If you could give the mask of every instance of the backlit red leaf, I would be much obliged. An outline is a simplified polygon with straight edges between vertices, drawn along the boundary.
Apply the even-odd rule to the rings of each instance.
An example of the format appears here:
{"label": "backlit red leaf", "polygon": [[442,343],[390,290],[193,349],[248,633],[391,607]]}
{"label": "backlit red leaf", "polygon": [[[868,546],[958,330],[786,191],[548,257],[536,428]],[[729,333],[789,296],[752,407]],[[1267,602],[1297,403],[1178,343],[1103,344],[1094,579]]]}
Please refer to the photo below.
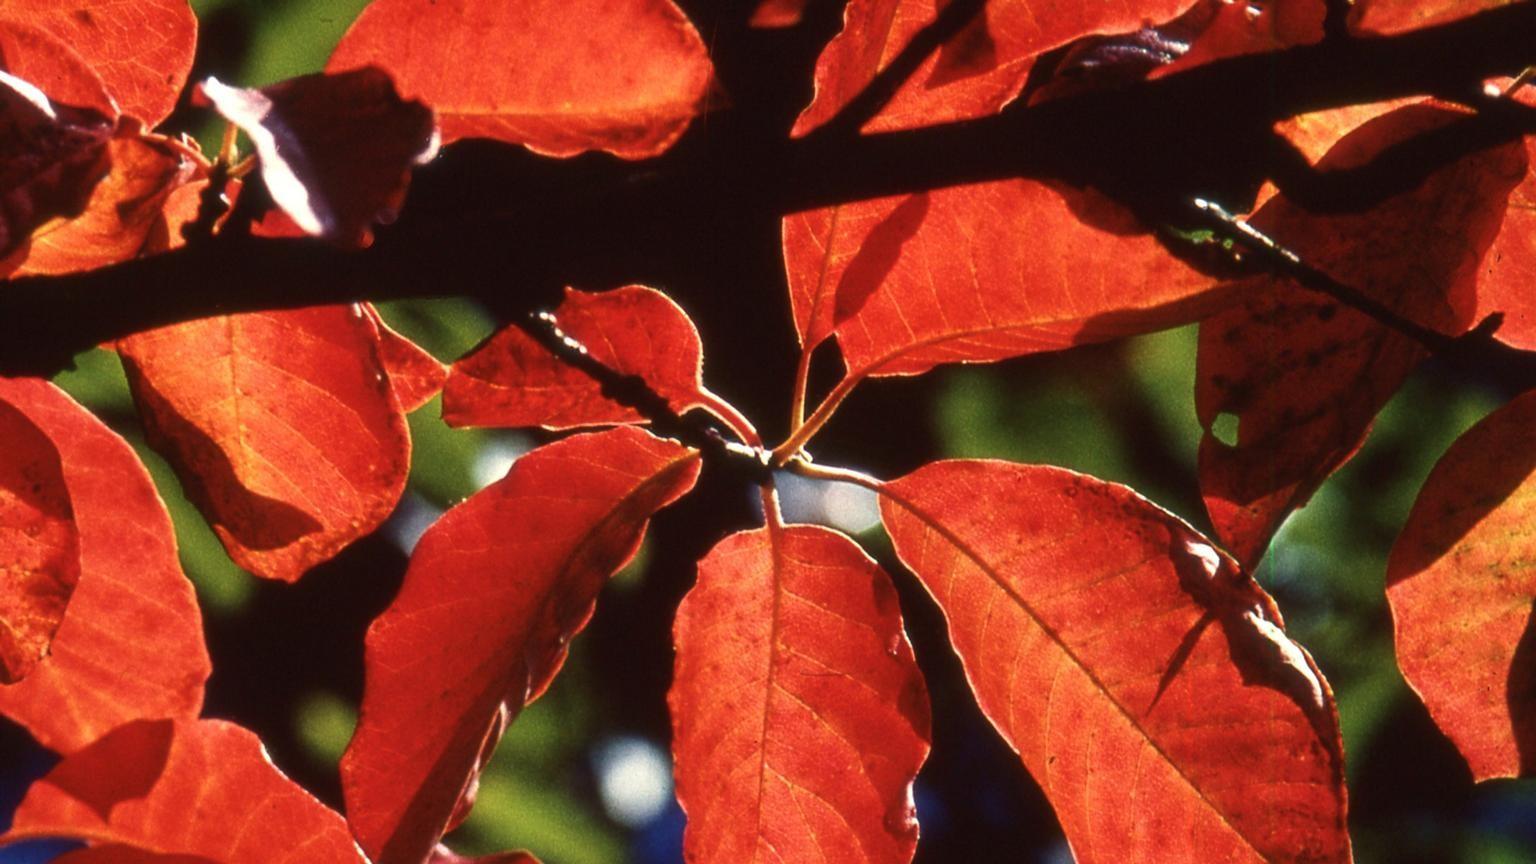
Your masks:
{"label": "backlit red leaf", "polygon": [[0,688],[0,713],[25,726],[42,745],[65,754],[81,748],[120,724],[134,719],[197,716],[210,667],[192,587],[181,572],[171,522],[149,477],[129,445],[55,387],[41,380],[0,380],[0,400],[24,410],[28,419],[54,442],[68,489],[78,536],[80,578],[48,655],[25,680]]}
{"label": "backlit red leaf", "polygon": [[1263,3],[1233,2],[1226,0],[1203,0],[1179,22],[1184,25],[1199,24],[1199,32],[1185,53],[1173,62],[1156,70],[1151,77],[1157,77],[1223,58],[1316,43],[1323,38],[1328,0],[1275,0]]}
{"label": "backlit red leaf", "polygon": [[[1191,0],[1134,0],[1130,2],[1066,4],[1041,0],[1012,0],[987,4],[961,32],[925,60],[907,80],[880,114],[865,126],[865,131],[887,131],[983,116],[998,111],[1018,94],[1038,54],[1088,34],[1134,31],[1149,21],[1167,20],[1189,5]],[[826,47],[815,66],[815,99],[797,120],[793,134],[804,135],[831,118],[868,85],[951,0],[851,0],[846,7],[843,29]]]}
{"label": "backlit red leaf", "polygon": [[1357,0],[1351,15],[1351,29],[1368,33],[1388,35],[1448,22],[1507,4],[1514,0]]}
{"label": "backlit red leaf", "polygon": [[404,411],[411,412],[423,406],[442,390],[449,370],[427,351],[390,327],[371,304],[363,304],[363,308],[377,327],[379,357]]}
{"label": "backlit red leaf", "polygon": [[150,443],[172,463],[187,490],[238,564],[259,575],[290,582],[379,525],[393,508],[403,489],[411,448],[403,413],[379,358],[377,328],[360,306],[328,306],[219,317],[169,326],[122,339],[119,348]]}
{"label": "backlit red leaf", "polygon": [[405,94],[426,101],[437,113],[445,143],[468,137],[493,138],[523,145],[547,155],[568,156],[586,150],[605,150],[626,158],[645,158],[665,150],[703,109],[713,72],[701,37],[671,0],[525,0],[512,4],[497,0],[376,0],[367,7],[340,42],[327,67],[333,71],[373,64],[388,70]]}
{"label": "backlit red leaf", "polygon": [[569,639],[586,624],[601,586],[636,552],[649,517],[691,489],[700,466],[696,452],[628,426],[566,439],[523,455],[504,478],[448,512],[419,540],[398,598],[369,628],[361,723],[341,763],[348,818],[359,841],[378,864],[419,864],[449,827],[465,815],[476,775],[506,724],[545,689],[563,661]]}
{"label": "backlit red leaf", "polygon": [[[80,570],[79,538],[58,451],[49,437],[28,418],[26,393],[16,399],[9,386],[0,386],[0,509],[0,684],[11,684],[25,677],[46,655],[78,581]],[[82,415],[76,422],[90,422]]]}
{"label": "backlit red leaf", "polygon": [[1273,602],[1248,576],[1189,526],[1126,488],[1057,468],[980,461],[955,461],[932,464],[884,486],[880,508],[896,550],[945,611],[951,637],[981,707],[1050,798],[1078,862],[1348,862],[1341,747],[1330,689],[1306,651],[1286,636]]}
{"label": "backlit red leaf", "polygon": [[888,575],[847,538],[825,528],[797,525],[737,533],[720,542],[699,564],[698,583],[680,606],[673,632],[678,656],[670,700],[678,796],[689,817],[684,854],[690,862],[824,861],[853,862],[909,862],[919,834],[912,798],[912,783],[928,752],[930,723],[926,689],[904,634],[896,594]]}
{"label": "backlit red leaf", "polygon": [[1475,779],[1536,775],[1536,626],[1532,617],[1536,580],[1529,565],[1536,548],[1536,393],[1525,394],[1487,417],[1454,443],[1429,476],[1392,552],[1387,572],[1387,593],[1395,624],[1397,659],[1405,677],[1422,698],[1436,722],[1467,759]]}
{"label": "backlit red leaf", "polygon": [[33,20],[12,16],[13,6],[0,7],[0,63],[7,72],[36,86],[52,103],[93,112],[108,121],[117,121],[119,108],[92,64],[69,43]]}
{"label": "backlit red leaf", "polygon": [[[1252,567],[1285,516],[1308,500],[1319,484],[1356,452],[1374,417],[1425,353],[1419,344],[1362,313],[1281,279],[1260,276],[1234,286],[1243,302],[1202,322],[1197,374],[1197,408],[1206,432],[1199,451],[1202,492],[1218,534],[1239,559]],[[1523,147],[1512,143],[1466,156],[1437,171],[1419,187],[1363,212],[1316,217],[1280,196],[1256,213],[1252,223],[1297,253],[1306,262],[1424,326],[1455,335],[1472,324],[1478,264],[1498,229],[1508,194],[1527,169]],[[1461,114],[1429,106],[1411,106],[1367,123],[1341,141],[1320,164],[1324,169],[1359,165],[1393,143],[1453,121]],[[1224,413],[1237,424],[1224,442],[1213,430]]]}
{"label": "backlit red leaf", "polygon": [[769,29],[791,27],[796,25],[802,20],[807,0],[760,0],[748,22],[751,27]]}
{"label": "backlit red leaf", "polygon": [[[1501,341],[1526,350],[1536,349],[1536,293],[1529,289],[1536,281],[1536,171],[1529,170],[1510,195],[1508,207],[1498,234],[1484,259],[1477,289],[1478,308],[1473,318],[1478,321],[1494,313],[1502,314],[1503,320],[1495,334]],[[1528,165],[1536,165],[1536,138],[1527,135],[1523,140]]]}
{"label": "backlit red leaf", "polygon": [[199,85],[199,93],[250,137],[261,161],[262,178],[274,202],[307,234],[326,237],[345,245],[369,245],[373,224],[392,222],[404,200],[411,169],[436,154],[437,140],[432,111],[418,102],[401,100],[387,74],[376,68],[362,68],[338,74],[305,75],[259,89],[233,88],[211,78]]}
{"label": "backlit red leaf", "polygon": [[792,305],[803,345],[813,346],[835,330],[850,376],[917,374],[942,363],[988,361],[1158,329],[1193,319],[1218,302],[1209,281],[1170,256],[1124,209],[1095,193],[1020,179],[960,187],[797,214],[784,219],[784,244]]}
{"label": "backlit red leaf", "polygon": [[[367,864],[352,840],[343,819],[277,770],[254,733],[220,720],[144,720],[123,725],[86,748],[70,756],[33,785],[16,811],[7,840],[47,837],[80,838],[94,845],[114,845],[170,858],[179,864],[198,859],[223,864],[267,864],[275,860],[304,864]],[[130,856],[125,859],[98,857],[93,860],[147,860]]]}
{"label": "backlit red leaf", "polygon": [[190,71],[196,46],[197,22],[186,0],[135,0],[129,3],[118,0],[9,0],[3,7],[4,15],[47,31],[77,52],[96,73],[123,113],[141,120],[146,127],[154,127],[170,114]]}
{"label": "backlit red leaf", "polygon": [[[444,394],[444,420],[458,426],[540,426],[551,429],[643,421],[639,412],[606,398],[594,378],[555,356],[516,326],[509,326],[453,365]],[[561,330],[584,345],[593,357],[615,372],[640,377],[679,414],[707,399],[701,378],[702,352],[699,334],[685,312],[664,293],[641,286],[630,286],[606,292],[585,292],[569,288],[555,316]]]}

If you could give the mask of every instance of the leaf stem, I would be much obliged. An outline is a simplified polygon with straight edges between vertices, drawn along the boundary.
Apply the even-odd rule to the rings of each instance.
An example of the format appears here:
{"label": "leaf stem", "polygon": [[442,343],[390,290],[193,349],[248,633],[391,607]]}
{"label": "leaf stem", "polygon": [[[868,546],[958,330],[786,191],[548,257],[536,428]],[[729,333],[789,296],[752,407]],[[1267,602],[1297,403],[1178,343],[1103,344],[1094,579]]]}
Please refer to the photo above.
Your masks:
{"label": "leaf stem", "polygon": [[835,413],[837,409],[864,377],[863,373],[854,374],[849,373],[827,395],[811,414],[807,420],[792,432],[786,440],[772,451],[770,465],[783,466],[792,458],[822,429]]}
{"label": "leaf stem", "polygon": [[851,483],[878,493],[883,489],[883,482],[872,476],[855,470],[833,466],[824,466],[812,463],[799,455],[785,463],[784,469],[798,476],[827,481]]}
{"label": "leaf stem", "polygon": [[791,436],[804,424],[811,356],[814,350],[815,346],[808,348],[802,347],[797,365],[792,396],[790,427]]}
{"label": "leaf stem", "polygon": [[734,405],[706,388],[701,388],[698,393],[701,399],[699,407],[717,419],[738,438],[741,443],[753,448],[761,449],[763,445],[762,439],[753,425]]}

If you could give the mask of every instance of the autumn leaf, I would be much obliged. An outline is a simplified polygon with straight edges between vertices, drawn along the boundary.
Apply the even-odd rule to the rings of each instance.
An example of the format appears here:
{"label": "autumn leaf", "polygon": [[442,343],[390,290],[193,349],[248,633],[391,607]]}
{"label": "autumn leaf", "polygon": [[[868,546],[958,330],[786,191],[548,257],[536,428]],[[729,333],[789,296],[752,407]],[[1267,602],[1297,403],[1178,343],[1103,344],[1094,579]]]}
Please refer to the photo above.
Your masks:
{"label": "autumn leaf", "polygon": [[[2,13],[8,18],[39,28],[72,48],[95,73],[122,113],[137,119],[148,129],[168,117],[185,83],[194,58],[198,22],[186,0],[135,0],[131,4],[112,0],[7,0]],[[56,99],[65,99],[43,87]],[[81,107],[89,103],[70,102]]]}
{"label": "autumn leaf", "polygon": [[803,17],[807,0],[760,0],[754,9],[749,20],[749,26],[762,29],[772,29],[793,27],[799,24]]}
{"label": "autumn leaf", "polygon": [[149,442],[171,462],[191,498],[206,517],[237,563],[258,575],[290,582],[380,525],[400,498],[409,464],[410,443],[402,410],[379,357],[377,327],[360,306],[329,306],[225,316],[174,325],[130,336],[118,344]]}
{"label": "autumn leaf", "polygon": [[427,351],[390,327],[372,304],[361,304],[374,323],[377,331],[379,357],[403,410],[408,413],[422,407],[442,390],[449,370]]}
{"label": "autumn leaf", "polygon": [[491,0],[373,0],[345,34],[326,67],[332,72],[373,64],[388,70],[404,93],[429,103],[438,114],[445,143],[468,137],[492,138],[526,146],[545,155],[568,156],[587,150],[605,150],[627,159],[646,158],[666,150],[704,108],[713,73],[702,39],[672,0],[527,0],[512,4]]}
{"label": "autumn leaf", "polygon": [[432,111],[418,102],[402,100],[385,72],[371,67],[340,73],[301,76],[258,89],[230,87],[211,77],[200,84],[198,93],[250,137],[261,163],[262,179],[275,204],[305,233],[353,246],[369,246],[373,224],[393,222],[404,199],[411,169],[433,158],[438,146]]}
{"label": "autumn leaf", "polygon": [[1536,393],[1524,394],[1485,418],[1454,443],[1431,472],[1392,551],[1387,573],[1387,596],[1393,613],[1399,666],[1439,726],[1465,756],[1475,779],[1536,775],[1536,629],[1532,617],[1536,588],[1528,563],[1536,549],[1531,517],[1536,505]]}
{"label": "autumn leaf", "polygon": [[[1243,302],[1202,321],[1197,366],[1197,408],[1205,433],[1199,450],[1202,493],[1218,535],[1239,560],[1252,567],[1285,516],[1307,501],[1320,483],[1355,453],[1376,414],[1425,354],[1419,343],[1360,312],[1277,277],[1247,279],[1233,288]],[[1299,255],[1302,260],[1417,323],[1454,336],[1472,325],[1478,263],[1496,235],[1509,192],[1527,171],[1524,149],[1516,143],[1472,153],[1436,171],[1422,185],[1362,212],[1315,216],[1279,195],[1256,214],[1251,223]],[[1341,141],[1319,165],[1325,170],[1364,164],[1389,145],[1456,120],[1462,113],[1423,104],[1402,109],[1365,124]]]}
{"label": "autumn leaf", "polygon": [[365,688],[360,723],[341,765],[349,821],[362,846],[378,864],[419,864],[446,831],[466,815],[475,779],[505,725],[546,688],[563,661],[569,639],[586,624],[603,583],[635,554],[650,516],[691,489],[699,469],[698,453],[633,428],[624,427],[567,438],[520,457],[506,477],[449,511],[423,535],[414,552],[399,597],[368,629]]}
{"label": "autumn leaf", "polygon": [[1351,29],[1365,34],[1388,35],[1449,22],[1508,4],[1514,0],[1357,0],[1350,14]]}
{"label": "autumn leaf", "polygon": [[[0,440],[6,444],[0,452],[0,684],[12,684],[24,678],[46,655],[80,577],[79,537],[58,451],[47,435],[28,418],[30,388],[14,387],[0,380]],[[76,422],[88,422],[82,415]]]}
{"label": "autumn leaf", "polygon": [[119,109],[93,65],[68,42],[36,23],[10,15],[12,6],[0,7],[0,65],[11,75],[35,86],[54,107],[67,106],[80,112],[79,117],[88,118],[93,114],[102,121],[110,124],[118,121]]}
{"label": "autumn leaf", "polygon": [[689,817],[683,852],[690,862],[816,861],[909,862],[919,835],[911,785],[929,750],[930,723],[926,689],[903,631],[897,597],[888,575],[846,537],[818,526],[772,526],[728,536],[699,563],[698,585],[683,600],[673,629],[678,658],[669,703],[673,721],[678,797]]}
{"label": "autumn leaf", "polygon": [[[322,864],[365,863],[342,818],[277,770],[254,733],[221,720],[145,720],[125,724],[63,761],[28,790],[3,841],[52,837],[84,839],[94,845],[114,845],[134,850],[125,860],[164,862],[163,855],[180,864],[193,860],[227,864],[268,864],[279,849],[285,862]],[[86,856],[91,862],[123,859]]]}
{"label": "autumn leaf", "polygon": [[935,462],[881,488],[881,512],[899,558],[915,573],[945,613],[953,643],[981,708],[1046,791],[1078,862],[1349,861],[1341,747],[1331,690],[1306,651],[1286,636],[1272,600],[1233,562],[1187,525],[1126,488],[1057,468],[983,461]]}
{"label": "autumn leaf", "polygon": [[[453,365],[444,392],[444,420],[454,426],[540,426],[551,429],[643,421],[639,413],[604,396],[598,381],[548,351],[518,327],[509,326]],[[678,413],[714,400],[702,384],[702,349],[698,332],[686,313],[664,293],[641,286],[629,286],[605,292],[585,292],[569,288],[554,317],[562,331],[585,346],[593,358],[619,374],[639,377]]]}
{"label": "autumn leaf", "polygon": [[53,385],[40,380],[0,380],[0,401],[23,410],[28,420],[53,442],[68,491],[78,538],[80,577],[48,656],[22,682],[0,687],[0,712],[28,729],[41,745],[65,754],[77,750],[122,723],[142,718],[196,717],[210,669],[193,588],[181,572],[171,521],[145,469],[127,443]]}

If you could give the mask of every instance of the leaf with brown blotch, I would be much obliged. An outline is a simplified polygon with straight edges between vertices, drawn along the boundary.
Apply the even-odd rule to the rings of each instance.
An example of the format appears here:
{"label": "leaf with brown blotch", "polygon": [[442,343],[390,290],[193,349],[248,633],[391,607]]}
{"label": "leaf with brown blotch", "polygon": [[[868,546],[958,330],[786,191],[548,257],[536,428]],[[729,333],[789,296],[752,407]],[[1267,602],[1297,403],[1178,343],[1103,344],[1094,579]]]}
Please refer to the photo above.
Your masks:
{"label": "leaf with brown blotch", "polygon": [[343,37],[326,67],[333,72],[373,63],[389,71],[405,94],[427,101],[439,115],[444,143],[475,136],[520,144],[545,155],[568,156],[587,150],[603,150],[628,159],[648,158],[666,150],[704,108],[714,75],[704,43],[688,19],[671,0],[523,0],[514,4],[495,0],[373,0]]}
{"label": "leaf with brown blotch", "polygon": [[929,751],[930,721],[926,688],[904,632],[896,593],[888,575],[845,536],[818,526],[771,526],[728,536],[699,562],[698,582],[681,603],[673,629],[677,655],[673,687],[669,693],[679,801],[689,816],[683,850],[689,862],[828,861],[906,864],[912,857],[919,836],[911,786]]}
{"label": "leaf with brown blotch", "polygon": [[1059,468],[986,461],[937,462],[882,487],[880,511],[897,553],[938,602],[980,707],[1046,791],[1078,862],[1345,862],[1350,859],[1341,746],[1331,690],[1307,652],[1285,635],[1277,609],[1259,586],[1191,527],[1127,489]]}
{"label": "leaf with brown blotch", "polygon": [[172,524],[148,474],[129,445],[52,384],[34,379],[0,380],[0,400],[23,408],[29,420],[54,442],[68,489],[79,543],[80,578],[47,657],[22,682],[0,688],[0,713],[27,728],[42,745],[61,753],[74,752],[124,722],[143,718],[196,717],[210,669],[193,588],[180,569]]}
{"label": "leaf with brown blotch", "polygon": [[544,690],[563,662],[569,639],[586,624],[601,586],[636,552],[650,516],[691,489],[699,470],[698,453],[630,426],[566,438],[520,457],[506,477],[453,508],[424,534],[416,547],[399,596],[371,626],[367,635],[365,688],[358,728],[340,765],[348,816],[358,840],[378,864],[419,864],[447,830],[468,812],[465,797],[505,725]]}
{"label": "leaf with brown blotch", "polygon": [[[25,390],[14,395],[9,387],[0,386],[0,499],[0,684],[12,684],[26,677],[47,654],[80,576],[79,536],[59,453],[49,436],[28,418],[29,399]],[[77,423],[91,422],[82,411]]]}
{"label": "leaf with brown blotch", "polygon": [[34,231],[29,242],[4,265],[14,266],[13,275],[53,275],[94,269],[130,259],[142,252],[150,236],[164,218],[164,207],[171,194],[194,178],[198,167],[175,149],[152,138],[130,135],[113,138],[107,147],[112,170],[96,185],[83,212],[75,218],[53,220]]}
{"label": "leaf with brown blotch", "polygon": [[278,859],[295,864],[366,864],[342,818],[276,769],[254,733],[224,720],[167,720],[129,722],[67,758],[31,787],[17,809],[5,841],[54,837],[82,839],[93,845],[125,847],[180,863],[203,860],[217,864],[269,864],[280,849]]}
{"label": "leaf with brown blotch", "polygon": [[290,582],[382,524],[403,492],[411,446],[403,412],[379,357],[377,326],[361,307],[353,305],[248,313],[167,326],[121,339],[118,346],[150,444],[170,461],[187,491],[239,565],[258,575]]}
{"label": "leaf with brown blotch", "polygon": [[1423,700],[1436,723],[1464,755],[1475,779],[1536,775],[1536,580],[1529,565],[1536,550],[1532,516],[1536,511],[1536,393],[1523,394],[1484,419],[1454,443],[1431,472],[1392,551],[1387,570],[1387,596],[1394,620],[1397,659],[1406,679]]}
{"label": "leaf with brown blotch", "polygon": [[[1420,344],[1370,317],[1283,279],[1265,276],[1245,280],[1233,288],[1244,301],[1201,322],[1195,403],[1205,432],[1200,449],[1200,485],[1217,534],[1239,560],[1252,568],[1285,516],[1308,500],[1320,483],[1355,453],[1375,416],[1425,354]],[[1472,325],[1479,263],[1497,233],[1509,193],[1527,170],[1522,145],[1512,143],[1470,154],[1434,172],[1423,184],[1363,212],[1314,216],[1279,195],[1253,216],[1252,224],[1298,254],[1302,260],[1420,324],[1455,336]],[[1346,136],[1319,164],[1325,170],[1363,164],[1389,145],[1464,117],[1461,112],[1420,104],[1379,117]],[[1235,438],[1228,428],[1225,442],[1213,429],[1236,420]]]}
{"label": "leaf with brown blotch", "polygon": [[811,347],[835,330],[849,376],[916,374],[943,363],[990,361],[1154,330],[1193,320],[1223,302],[1209,280],[1173,258],[1124,208],[1094,193],[1020,178],[846,205],[787,216],[782,228],[792,307],[803,345]]}
{"label": "leaf with brown blotch", "polygon": [[136,118],[147,128],[156,126],[172,112],[193,63],[197,34],[197,20],[186,0],[135,0],[131,4],[113,0],[7,0],[3,10],[5,16],[41,28],[72,48],[93,69],[123,114]]}
{"label": "leaf with brown blotch", "polygon": [[442,390],[448,374],[448,368],[420,346],[390,327],[372,304],[366,303],[362,306],[377,327],[379,357],[404,411],[408,413],[422,407]]}
{"label": "leaf with brown blotch", "polygon": [[[596,379],[557,357],[516,326],[509,326],[453,365],[444,391],[444,420],[454,426],[533,427],[556,429],[644,421],[638,412],[604,396]],[[685,312],[664,293],[638,285],[602,292],[586,292],[569,288],[554,316],[561,330],[585,346],[592,357],[613,371],[641,378],[679,414],[711,398],[701,383],[702,349],[699,334]]]}
{"label": "leaf with brown blotch", "polygon": [[[1148,21],[1164,21],[1184,10],[1191,0],[1138,0],[1134,2],[1065,4],[1036,0],[987,4],[959,33],[919,65],[877,117],[865,125],[864,131],[892,131],[995,114],[1018,95],[1038,54],[1090,34],[1134,31]],[[951,0],[853,0],[846,5],[843,29],[820,54],[815,71],[815,98],[794,125],[794,135],[805,135],[829,120],[866,87]]]}
{"label": "leaf with brown blotch", "polygon": [[371,67],[340,73],[301,76],[258,89],[229,87],[211,77],[200,84],[198,93],[250,137],[261,163],[261,176],[273,201],[304,232],[346,245],[365,246],[371,242],[373,224],[393,222],[404,199],[411,169],[435,156],[438,141],[432,111],[420,103],[401,99],[385,71]]}

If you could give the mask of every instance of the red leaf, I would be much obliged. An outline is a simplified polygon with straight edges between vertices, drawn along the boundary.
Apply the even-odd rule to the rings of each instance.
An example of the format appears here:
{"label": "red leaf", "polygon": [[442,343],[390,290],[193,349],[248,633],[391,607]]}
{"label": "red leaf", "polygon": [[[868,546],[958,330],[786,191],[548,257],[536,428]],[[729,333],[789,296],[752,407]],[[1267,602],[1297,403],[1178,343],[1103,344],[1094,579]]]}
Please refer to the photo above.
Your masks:
{"label": "red leaf", "polygon": [[[1235,286],[1245,301],[1201,324],[1196,393],[1199,417],[1206,430],[1200,452],[1201,489],[1218,534],[1239,559],[1252,567],[1285,516],[1308,500],[1319,484],[1356,452],[1376,414],[1423,356],[1423,349],[1409,338],[1324,296],[1277,278],[1257,277]],[[1477,265],[1497,231],[1508,193],[1525,173],[1525,155],[1517,143],[1472,154],[1435,172],[1423,185],[1361,213],[1314,216],[1279,195],[1254,216],[1253,224],[1300,255],[1302,260],[1423,325],[1456,335],[1472,322]],[[1341,141],[1320,164],[1324,170],[1362,164],[1391,144],[1455,120],[1461,113],[1423,105],[1400,110],[1364,125]],[[1222,413],[1237,419],[1236,441],[1224,443],[1211,431]]]}
{"label": "red leaf", "polygon": [[[137,118],[147,127],[154,127],[169,115],[185,83],[193,61],[198,23],[186,0],[135,0],[131,4],[112,0],[8,0],[4,14],[47,31],[75,50],[94,71],[124,114]],[[48,91],[56,99],[65,99]]]}
{"label": "red leaf", "polygon": [[360,306],[329,306],[218,317],[148,331],[120,340],[120,351],[149,442],[171,462],[186,489],[239,565],[258,575],[290,582],[378,526],[393,508],[403,490],[411,448],[404,416],[378,358],[376,327]]}
{"label": "red leaf", "polygon": [[670,696],[679,801],[689,813],[684,854],[690,862],[801,861],[909,862],[919,835],[911,785],[929,750],[930,722],[926,689],[903,631],[897,597],[888,575],[844,536],[820,527],[790,525],[737,533],[720,542],[699,564],[698,585],[684,598],[675,622],[676,672]]}
{"label": "red leaf", "polygon": [[386,323],[372,304],[363,304],[364,309],[377,327],[379,357],[404,412],[412,412],[423,406],[442,390],[449,370],[427,351],[393,329]]}
{"label": "red leaf", "polygon": [[371,626],[367,638],[365,690],[359,727],[341,763],[348,817],[361,844],[379,864],[418,864],[446,830],[468,811],[464,797],[504,726],[545,689],[563,661],[568,640],[586,624],[601,586],[636,552],[650,515],[690,490],[700,468],[697,453],[627,426],[565,439],[522,456],[506,477],[449,511],[419,540],[398,598]]}
{"label": "red leaf", "polygon": [[[865,125],[864,131],[890,131],[993,114],[1017,96],[1035,59],[1042,52],[1092,33],[1115,33],[1138,29],[1147,21],[1167,20],[1182,10],[1190,0],[1137,0],[1133,2],[1065,4],[1035,0],[988,4],[956,39],[926,59],[901,87],[879,116]],[[951,0],[851,0],[846,7],[843,30],[830,42],[818,60],[815,73],[816,93],[813,101],[798,119],[793,134],[804,135],[827,121],[860,92]]]}
{"label": "red leaf", "polygon": [[[1473,319],[1478,321],[1494,313],[1503,314],[1503,322],[1495,334],[1501,341],[1526,350],[1536,350],[1536,299],[1529,287],[1536,282],[1536,171],[1529,171],[1510,195],[1508,207],[1498,234],[1483,261],[1483,269],[1478,282],[1478,307]],[[1536,166],[1536,138],[1528,136],[1522,139],[1528,163]]]}
{"label": "red leaf", "polygon": [[1536,499],[1536,393],[1524,394],[1484,419],[1455,442],[1430,474],[1392,551],[1387,573],[1387,594],[1394,618],[1398,662],[1406,679],[1420,695],[1437,724],[1465,756],[1475,779],[1536,775],[1536,626],[1531,622],[1536,583],[1528,564],[1536,550],[1532,521]]}
{"label": "red leaf", "polygon": [[760,0],[749,20],[749,26],[762,29],[772,29],[793,27],[799,24],[803,16],[808,0]]}
{"label": "red leaf", "polygon": [[[516,326],[507,327],[452,366],[444,393],[444,420],[454,426],[540,426],[551,429],[644,421],[639,412],[604,397],[595,379],[553,355]],[[679,414],[710,399],[701,382],[702,352],[698,331],[682,309],[664,293],[641,286],[630,286],[605,292],[590,293],[569,288],[555,316],[561,330],[587,347],[592,357],[618,373],[640,377]]]}
{"label": "red leaf", "polygon": [[1274,0],[1268,3],[1230,2],[1223,0],[1203,0],[1184,17],[1208,18],[1186,52],[1173,62],[1154,70],[1151,77],[1159,77],[1223,58],[1279,50],[1290,47],[1318,43],[1323,37],[1327,6],[1326,0]]}
{"label": "red leaf", "polygon": [[0,17],[0,61],[7,72],[36,86],[51,103],[93,113],[107,123],[117,122],[119,108],[92,64],[77,51],[75,46],[51,32],[36,19],[53,17],[36,15],[16,17],[14,5],[4,6],[5,17]]}
{"label": "red leaf", "polygon": [[1331,691],[1307,653],[1285,635],[1274,603],[1251,579],[1189,526],[1126,488],[1057,468],[982,461],[952,461],[930,465],[884,486],[880,508],[896,550],[939,603],[980,706],[1045,790],[1079,862],[1349,861],[1341,748]]}
{"label": "red leaf", "polygon": [[24,410],[29,420],[54,442],[70,496],[79,542],[80,579],[48,655],[23,682],[0,688],[0,712],[24,726],[45,746],[64,754],[79,749],[121,723],[141,718],[196,717],[210,668],[192,587],[181,572],[171,522],[147,473],[127,443],[52,385],[39,380],[0,380],[0,399]]}
{"label": "red leaf", "polygon": [[305,232],[347,245],[368,246],[374,222],[392,223],[404,199],[411,169],[435,156],[437,141],[432,112],[420,103],[401,100],[387,74],[375,67],[334,74],[305,75],[259,89],[232,88],[211,77],[199,85],[199,93],[250,137],[261,161],[263,181],[274,202]]}
{"label": "red leaf", "polygon": [[704,44],[684,14],[669,0],[527,0],[511,4],[496,0],[373,0],[342,39],[326,68],[335,71],[374,63],[390,71],[403,92],[430,103],[440,117],[444,143],[467,137],[483,137],[521,144],[546,155],[569,156],[585,150],[604,150],[631,160],[653,156],[669,147],[704,106],[713,75]]}
{"label": "red leaf", "polygon": [[1126,210],[1097,194],[1028,180],[1009,180],[847,205],[794,215],[784,219],[784,244],[792,305],[803,344],[810,348],[835,329],[850,377],[920,373],[942,363],[989,361],[1153,330],[1192,320],[1218,303],[1209,281],[1174,259]]}
{"label": "red leaf", "polygon": [[1388,35],[1449,22],[1508,4],[1512,0],[1357,0],[1350,17],[1351,29],[1369,34]]}
{"label": "red leaf", "polygon": [[171,861],[203,860],[225,864],[269,864],[280,849],[282,861],[319,864],[366,863],[347,830],[344,820],[278,771],[253,733],[222,720],[147,720],[126,724],[66,759],[31,787],[16,812],[7,840],[47,837],[78,837],[94,844],[115,844],[158,855],[178,856]]}
{"label": "red leaf", "polygon": [[30,243],[14,257],[16,275],[50,275],[89,270],[131,259],[143,250],[151,234],[164,217],[165,204],[172,193],[193,179],[197,167],[176,150],[152,138],[125,136],[115,138],[107,145],[112,169],[95,187],[83,212],[77,218],[55,220],[33,232]]}
{"label": "red leaf", "polygon": [[80,576],[79,537],[58,451],[49,437],[28,418],[28,401],[11,393],[12,388],[0,382],[0,476],[0,593],[0,684],[11,684],[25,677],[47,654]]}
{"label": "red leaf", "polygon": [[210,859],[195,855],[163,854],[146,851],[142,849],[118,844],[102,844],[73,850],[53,859],[51,864],[219,864]]}

